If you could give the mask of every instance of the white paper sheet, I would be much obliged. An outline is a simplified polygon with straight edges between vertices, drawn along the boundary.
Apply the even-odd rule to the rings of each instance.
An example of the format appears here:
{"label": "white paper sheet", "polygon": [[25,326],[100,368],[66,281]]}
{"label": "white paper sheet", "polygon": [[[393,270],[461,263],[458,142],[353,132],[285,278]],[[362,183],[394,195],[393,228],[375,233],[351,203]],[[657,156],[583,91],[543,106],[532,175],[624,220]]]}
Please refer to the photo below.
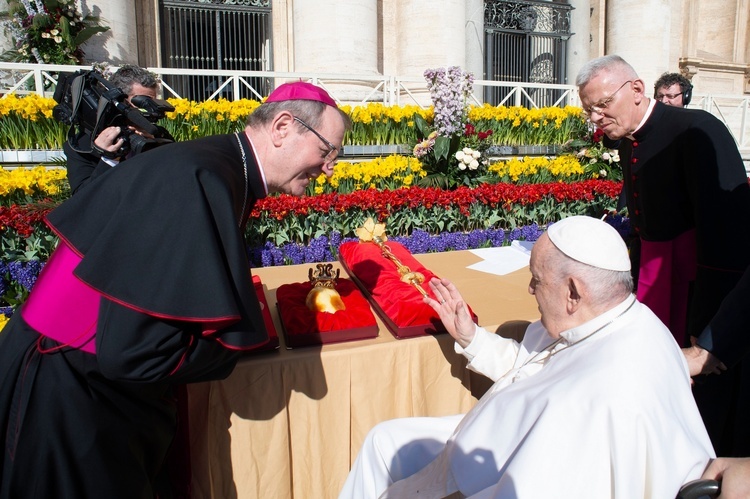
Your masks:
{"label": "white paper sheet", "polygon": [[470,266],[467,268],[496,275],[505,275],[528,266],[530,257],[531,249],[534,243],[527,241],[513,241],[510,246],[491,248],[484,248],[471,250],[472,253],[482,258],[484,260]]}

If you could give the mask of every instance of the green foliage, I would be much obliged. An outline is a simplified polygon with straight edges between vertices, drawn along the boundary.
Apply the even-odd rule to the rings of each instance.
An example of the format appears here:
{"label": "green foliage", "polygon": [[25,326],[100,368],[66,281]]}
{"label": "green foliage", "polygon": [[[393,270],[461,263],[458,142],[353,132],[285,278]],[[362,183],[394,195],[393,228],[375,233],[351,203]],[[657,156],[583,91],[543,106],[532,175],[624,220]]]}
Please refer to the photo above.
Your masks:
{"label": "green foliage", "polygon": [[84,56],[81,46],[93,36],[110,29],[101,25],[99,19],[94,16],[83,17],[78,11],[74,0],[41,0],[37,1],[21,0],[8,0],[9,19],[3,22],[4,32],[13,42],[13,48],[1,54],[4,61],[56,64],[83,64]]}

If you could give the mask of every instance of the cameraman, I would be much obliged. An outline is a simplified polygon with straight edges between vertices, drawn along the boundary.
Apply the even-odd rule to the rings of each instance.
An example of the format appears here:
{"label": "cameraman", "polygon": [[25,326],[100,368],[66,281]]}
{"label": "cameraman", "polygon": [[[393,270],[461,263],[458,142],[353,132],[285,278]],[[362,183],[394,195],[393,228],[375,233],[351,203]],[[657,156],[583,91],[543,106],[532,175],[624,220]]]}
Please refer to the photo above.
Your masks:
{"label": "cameraman", "polygon": [[[104,129],[95,139],[92,148],[90,131],[85,131],[78,141],[79,149],[86,150],[91,149],[92,153],[84,153],[74,150],[69,141],[65,141],[63,149],[67,159],[67,175],[71,191],[73,194],[90,181],[125,159],[113,156],[115,152],[123,145],[125,139],[121,135],[121,129],[115,125]],[[153,73],[135,65],[123,65],[108,80],[113,86],[119,88],[128,96],[128,100],[137,95],[143,95],[155,99],[160,88],[157,78]]]}

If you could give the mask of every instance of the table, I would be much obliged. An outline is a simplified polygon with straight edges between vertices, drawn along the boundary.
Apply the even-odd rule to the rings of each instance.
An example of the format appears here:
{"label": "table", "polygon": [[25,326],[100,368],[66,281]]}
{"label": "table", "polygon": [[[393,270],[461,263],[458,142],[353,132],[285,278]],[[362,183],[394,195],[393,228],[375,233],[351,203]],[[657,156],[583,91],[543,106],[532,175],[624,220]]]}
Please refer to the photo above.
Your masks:
{"label": "table", "polygon": [[[476,403],[477,375],[465,369],[465,359],[453,351],[453,340],[446,334],[397,340],[380,321],[378,338],[289,350],[285,348],[282,336],[279,351],[254,354],[240,361],[232,374],[226,380],[190,385],[189,405],[194,498],[274,498],[336,498],[367,432],[380,421],[405,416],[439,416],[466,412]],[[535,301],[528,291],[528,268],[501,277],[465,268],[481,259],[467,250],[443,253],[416,255],[417,259],[437,275],[452,280],[478,316],[480,325],[493,327],[511,319],[537,320],[539,315]],[[253,270],[262,280],[277,330],[281,330],[275,307],[275,291],[281,284],[305,281],[311,264]]]}

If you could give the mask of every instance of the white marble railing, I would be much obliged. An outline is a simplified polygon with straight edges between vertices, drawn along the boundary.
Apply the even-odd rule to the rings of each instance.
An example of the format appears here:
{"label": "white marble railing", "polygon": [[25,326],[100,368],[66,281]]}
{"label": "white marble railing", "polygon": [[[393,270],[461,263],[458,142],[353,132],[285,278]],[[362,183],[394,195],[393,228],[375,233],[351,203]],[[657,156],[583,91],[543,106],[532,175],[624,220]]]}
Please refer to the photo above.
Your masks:
{"label": "white marble railing", "polygon": [[[407,78],[385,75],[332,74],[305,72],[243,71],[158,68],[147,68],[161,77],[169,75],[211,75],[223,82],[209,98],[241,95],[240,89],[248,90],[259,99],[264,97],[252,84],[260,78],[273,80],[278,84],[288,81],[306,80],[326,88],[338,102],[353,105],[377,102],[387,105],[419,105],[425,107],[429,105],[429,97],[424,79],[418,78]],[[472,99],[475,104],[482,104],[485,88],[500,89],[505,96],[500,104],[511,106],[524,105],[532,107],[580,105],[575,85],[566,85],[476,80]],[[695,93],[689,107],[703,109],[713,114],[726,124],[732,133],[746,162],[750,169],[750,95],[716,95]],[[87,66],[43,65],[0,62],[0,94],[15,93],[35,93],[51,97],[59,73],[92,68]],[[545,90],[556,90],[559,96],[555,102],[540,101],[537,95],[550,96]],[[165,83],[163,87],[165,97],[182,97]]]}
{"label": "white marble railing", "polygon": [[[400,105],[413,104],[427,107],[430,102],[425,80],[421,78],[406,78],[388,75],[294,72],[216,70],[159,68],[146,68],[163,78],[170,75],[198,76],[203,75],[215,76],[220,83],[207,100],[222,97],[230,98],[247,92],[259,99],[265,96],[262,91],[254,86],[254,81],[273,79],[276,85],[288,81],[306,80],[326,88],[338,102],[352,105],[378,102],[388,105]],[[572,85],[506,82],[483,80],[476,80],[472,99],[474,103],[481,104],[484,89],[489,87],[503,90],[508,93],[502,104],[510,106],[528,104],[532,107],[541,107],[549,105],[579,105],[576,87]],[[0,62],[0,94],[15,92],[19,94],[30,93],[52,96],[59,72],[73,72],[80,69],[91,69],[91,66],[51,65]],[[559,90],[560,97],[554,102],[541,104],[535,96],[540,90]],[[163,82],[164,97],[183,97],[175,90]]]}

